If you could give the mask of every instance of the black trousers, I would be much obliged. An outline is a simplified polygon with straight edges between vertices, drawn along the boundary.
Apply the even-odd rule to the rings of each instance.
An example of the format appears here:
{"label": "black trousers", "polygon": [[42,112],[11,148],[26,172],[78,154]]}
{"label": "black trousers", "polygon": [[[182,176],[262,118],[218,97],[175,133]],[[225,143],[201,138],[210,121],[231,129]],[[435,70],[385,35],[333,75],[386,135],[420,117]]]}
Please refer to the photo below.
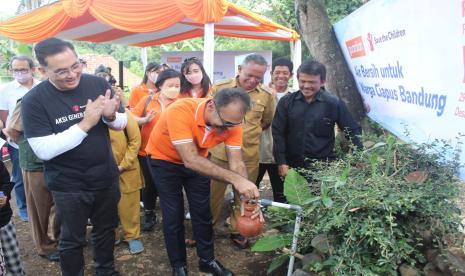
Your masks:
{"label": "black trousers", "polygon": [[193,236],[197,243],[197,256],[206,261],[214,260],[214,247],[212,223],[212,217],[210,209],[210,178],[201,175],[187,168],[183,165],[160,160],[156,160],[150,159],[150,165],[153,178],[158,180],[154,183],[159,193],[160,202],[163,218],[163,229],[166,247],[171,265],[174,267],[186,266],[186,251],[184,227],[184,202],[182,189],[184,188],[187,197],[193,230]]}
{"label": "black trousers", "polygon": [[115,179],[113,184],[104,190],[92,191],[66,192],[51,191],[55,204],[58,217],[61,223],[61,232],[59,241],[60,263],[63,276],[80,276],[84,275],[84,265],[83,248],[86,244],[86,228],[89,217],[92,224],[91,240],[95,271],[95,275],[119,275],[114,266],[114,257],[115,229],[118,224],[118,218],[117,205],[120,198],[118,179]]}
{"label": "black trousers", "polygon": [[143,190],[142,191],[142,200],[144,204],[144,209],[147,210],[154,210],[156,205],[156,201],[158,196],[158,193],[155,186],[149,166],[149,158],[145,156],[139,156],[138,154],[138,158],[140,165],[144,178],[145,186]]}
{"label": "black trousers", "polygon": [[284,183],[280,176],[279,177],[278,169],[278,165],[274,164],[260,163],[259,166],[259,171],[258,176],[256,182],[257,188],[265,175],[265,172],[268,172],[272,188],[273,194],[273,200],[276,202],[286,203],[287,201],[285,196],[284,195]]}

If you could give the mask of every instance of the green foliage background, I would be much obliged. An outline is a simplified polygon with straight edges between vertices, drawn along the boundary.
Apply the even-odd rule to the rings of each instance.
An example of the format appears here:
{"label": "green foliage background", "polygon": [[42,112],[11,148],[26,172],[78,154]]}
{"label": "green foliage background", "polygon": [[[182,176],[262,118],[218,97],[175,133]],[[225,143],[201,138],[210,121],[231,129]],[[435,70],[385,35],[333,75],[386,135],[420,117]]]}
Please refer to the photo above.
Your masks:
{"label": "green foliage background", "polygon": [[[444,250],[451,246],[463,247],[462,226],[460,212],[457,204],[464,195],[464,184],[456,175],[459,165],[458,151],[450,145],[452,141],[442,141],[436,140],[426,144],[410,144],[399,140],[392,136],[371,137],[365,142],[366,150],[350,153],[340,160],[330,163],[317,163],[312,171],[299,170],[299,173],[312,180],[308,186],[307,180],[294,171],[285,179],[285,194],[289,202],[303,206],[301,233],[298,252],[308,257],[301,262],[302,269],[319,273],[330,272],[334,275],[397,275],[397,268],[404,263],[421,269],[426,263],[426,251],[430,249]],[[290,246],[290,235],[296,214],[285,210],[269,209],[269,228],[278,227],[281,232],[258,241],[252,249],[256,251],[271,251]],[[278,267],[288,260],[281,253],[273,262],[270,269]],[[413,180],[407,177],[410,173],[416,171],[426,172],[427,177]]]}

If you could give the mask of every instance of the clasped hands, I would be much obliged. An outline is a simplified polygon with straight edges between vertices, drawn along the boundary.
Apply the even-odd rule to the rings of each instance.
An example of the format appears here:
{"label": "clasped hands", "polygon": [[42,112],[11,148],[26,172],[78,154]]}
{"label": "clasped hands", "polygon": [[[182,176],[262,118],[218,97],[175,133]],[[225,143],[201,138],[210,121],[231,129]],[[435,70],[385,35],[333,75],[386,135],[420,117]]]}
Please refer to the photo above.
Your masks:
{"label": "clasped hands", "polygon": [[111,96],[111,90],[107,89],[104,96],[102,94],[93,101],[88,99],[85,110],[83,119],[79,124],[82,130],[89,131],[92,127],[96,125],[102,117],[107,121],[113,121],[116,117],[116,113],[119,108],[122,96],[120,92],[116,92],[112,99]]}

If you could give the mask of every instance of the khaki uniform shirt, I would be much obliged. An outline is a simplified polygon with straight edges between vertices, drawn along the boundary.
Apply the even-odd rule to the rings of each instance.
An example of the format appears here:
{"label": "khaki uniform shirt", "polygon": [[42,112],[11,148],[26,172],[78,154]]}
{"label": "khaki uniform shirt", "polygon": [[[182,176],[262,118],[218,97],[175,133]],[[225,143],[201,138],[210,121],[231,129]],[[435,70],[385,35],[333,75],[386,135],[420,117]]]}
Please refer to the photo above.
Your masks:
{"label": "khaki uniform shirt", "polygon": [[[246,115],[242,126],[243,130],[243,135],[242,156],[245,163],[250,164],[258,164],[259,160],[259,155],[260,139],[262,131],[262,125],[270,125],[273,117],[275,103],[274,102],[274,98],[270,89],[260,84],[253,90],[248,92],[252,102],[252,108]],[[240,87],[236,78],[228,80],[224,80],[216,83],[213,88],[213,95],[218,91],[224,88],[233,88]],[[224,161],[228,161],[223,143],[209,150],[213,157]]]}

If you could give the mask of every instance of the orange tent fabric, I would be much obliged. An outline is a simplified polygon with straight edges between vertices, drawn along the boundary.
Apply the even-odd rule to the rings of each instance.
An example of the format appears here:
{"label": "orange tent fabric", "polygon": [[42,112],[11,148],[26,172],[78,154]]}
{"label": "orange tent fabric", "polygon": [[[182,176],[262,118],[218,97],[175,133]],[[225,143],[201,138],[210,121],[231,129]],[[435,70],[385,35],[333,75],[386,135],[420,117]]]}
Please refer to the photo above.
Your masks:
{"label": "orange tent fabric", "polygon": [[259,39],[284,40],[294,41],[300,38],[295,31],[270,21],[256,14],[223,0],[78,0],[62,0],[45,6],[7,21],[0,23],[0,34],[15,40],[28,43],[37,42],[46,38],[55,36],[67,39],[95,42],[115,43],[145,47],[183,40],[203,35],[203,24],[208,23],[215,23],[215,34],[218,35]]}

